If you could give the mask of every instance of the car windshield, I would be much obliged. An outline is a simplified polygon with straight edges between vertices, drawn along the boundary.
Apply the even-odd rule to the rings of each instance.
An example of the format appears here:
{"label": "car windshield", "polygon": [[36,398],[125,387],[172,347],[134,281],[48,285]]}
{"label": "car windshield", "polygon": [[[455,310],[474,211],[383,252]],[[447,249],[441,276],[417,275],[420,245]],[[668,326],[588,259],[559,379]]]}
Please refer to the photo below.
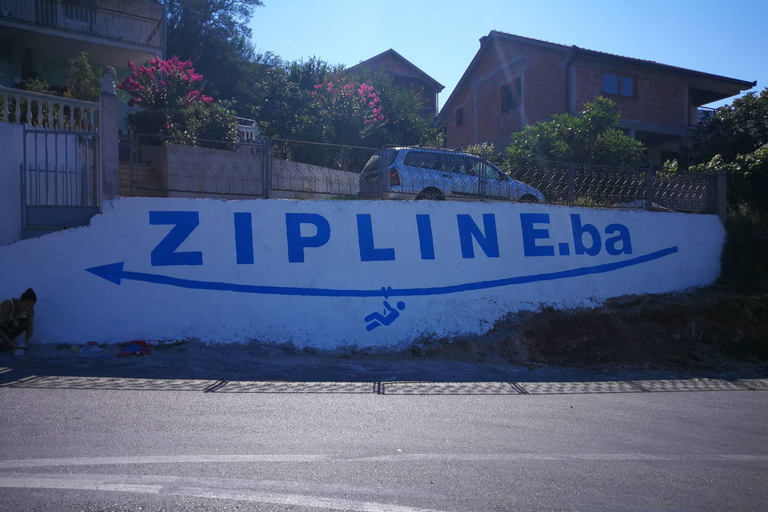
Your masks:
{"label": "car windshield", "polygon": [[364,168],[362,172],[365,172],[370,170],[389,165],[393,162],[398,153],[398,150],[385,150],[383,153],[380,151],[376,153],[369,159]]}

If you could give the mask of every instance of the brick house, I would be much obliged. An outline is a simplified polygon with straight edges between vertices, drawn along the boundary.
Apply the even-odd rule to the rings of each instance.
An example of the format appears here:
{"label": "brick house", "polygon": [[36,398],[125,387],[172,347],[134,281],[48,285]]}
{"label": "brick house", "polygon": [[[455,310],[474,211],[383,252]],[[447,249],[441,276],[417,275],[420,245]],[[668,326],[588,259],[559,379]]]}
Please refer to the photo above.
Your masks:
{"label": "brick house", "polygon": [[0,0],[0,86],[9,87],[17,86],[23,80],[41,74],[51,86],[64,86],[68,60],[83,51],[88,52],[92,64],[117,68],[118,78],[128,76],[127,61],[143,63],[154,57],[164,57],[164,37],[165,19],[163,7],[155,0]]}
{"label": "brick house", "polygon": [[433,118],[438,114],[438,95],[445,87],[392,49],[390,49],[382,53],[349,68],[352,72],[359,67],[365,67],[374,72],[384,68],[393,76],[395,86],[407,89],[412,89],[418,92],[424,102],[423,114]]}
{"label": "brick house", "polygon": [[459,147],[491,141],[499,150],[507,145],[513,133],[530,124],[548,120],[554,113],[578,113],[584,104],[601,95],[613,100],[622,114],[619,125],[625,132],[647,144],[649,161],[656,165],[685,151],[692,131],[699,122],[700,106],[736,95],[755,86],[756,82],[745,81],[643,60],[553,43],[495,31],[480,39],[480,48],[439,114],[438,121],[446,123],[446,147]]}

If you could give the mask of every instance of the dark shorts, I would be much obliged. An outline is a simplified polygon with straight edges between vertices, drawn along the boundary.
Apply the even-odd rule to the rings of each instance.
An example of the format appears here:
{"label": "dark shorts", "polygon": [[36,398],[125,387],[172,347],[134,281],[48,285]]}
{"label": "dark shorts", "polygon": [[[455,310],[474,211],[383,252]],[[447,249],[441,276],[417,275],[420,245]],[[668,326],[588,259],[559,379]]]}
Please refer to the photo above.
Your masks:
{"label": "dark shorts", "polygon": [[12,340],[14,339],[26,330],[28,325],[27,318],[22,317],[17,319],[7,321],[1,324],[0,325],[0,330],[7,336]]}

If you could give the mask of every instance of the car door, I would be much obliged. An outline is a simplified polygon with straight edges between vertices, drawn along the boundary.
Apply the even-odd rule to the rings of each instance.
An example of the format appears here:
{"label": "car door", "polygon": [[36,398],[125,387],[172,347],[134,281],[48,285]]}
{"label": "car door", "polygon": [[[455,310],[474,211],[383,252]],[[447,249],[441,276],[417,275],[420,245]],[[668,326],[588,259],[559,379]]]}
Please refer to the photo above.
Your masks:
{"label": "car door", "polygon": [[483,170],[483,175],[485,178],[485,194],[490,197],[511,199],[510,192],[509,181],[503,171],[494,165],[484,160],[482,164]]}
{"label": "car door", "polygon": [[480,158],[472,156],[465,156],[467,172],[472,184],[472,196],[484,197],[489,195],[487,162]]}
{"label": "car door", "polygon": [[470,175],[467,160],[463,154],[443,153],[440,158],[441,169],[442,175],[450,189],[452,195],[461,196],[470,196],[477,195],[479,190],[478,177]]}
{"label": "car door", "polygon": [[444,179],[440,177],[439,157],[438,153],[418,150],[409,150],[404,160],[404,173],[400,173],[403,180],[403,185],[407,188],[407,192],[419,194],[424,189],[433,187],[438,189],[442,192],[446,191]]}

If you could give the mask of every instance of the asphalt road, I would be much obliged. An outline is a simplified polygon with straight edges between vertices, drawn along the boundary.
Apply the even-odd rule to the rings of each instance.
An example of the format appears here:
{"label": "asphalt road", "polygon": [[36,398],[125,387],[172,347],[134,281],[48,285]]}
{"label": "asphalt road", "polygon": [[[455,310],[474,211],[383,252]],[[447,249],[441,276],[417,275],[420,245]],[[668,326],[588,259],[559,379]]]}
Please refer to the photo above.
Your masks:
{"label": "asphalt road", "polygon": [[691,380],[676,389],[667,382],[555,383],[407,383],[237,382],[173,381],[29,376],[25,379],[7,379],[0,391],[0,510],[140,510],[379,511],[406,512],[428,510],[453,511],[764,511],[768,505],[768,393],[765,379],[752,381],[752,390],[725,382],[709,384]]}

